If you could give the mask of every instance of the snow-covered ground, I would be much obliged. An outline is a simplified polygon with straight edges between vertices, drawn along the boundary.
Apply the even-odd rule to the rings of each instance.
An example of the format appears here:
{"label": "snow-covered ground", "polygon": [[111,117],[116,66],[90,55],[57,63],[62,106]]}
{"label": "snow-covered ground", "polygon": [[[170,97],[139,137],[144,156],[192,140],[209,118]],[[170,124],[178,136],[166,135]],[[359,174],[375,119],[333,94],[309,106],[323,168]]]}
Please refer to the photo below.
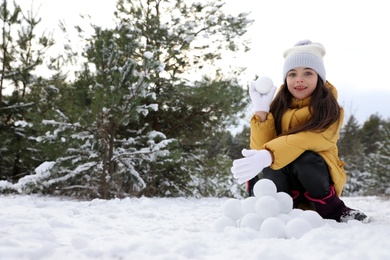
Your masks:
{"label": "snow-covered ground", "polygon": [[0,260],[25,259],[78,259],[165,259],[169,260],[180,259],[300,259],[355,259],[390,259],[390,202],[388,198],[370,197],[353,197],[343,198],[347,205],[361,210],[371,217],[372,222],[368,224],[353,222],[344,224],[329,221],[323,226],[305,233],[301,238],[281,239],[272,238],[268,239],[261,238],[258,231],[248,228],[227,227],[221,232],[215,231],[216,221],[223,215],[222,209],[228,198],[133,198],[110,200],[77,201],[65,198],[18,195],[0,195]]}

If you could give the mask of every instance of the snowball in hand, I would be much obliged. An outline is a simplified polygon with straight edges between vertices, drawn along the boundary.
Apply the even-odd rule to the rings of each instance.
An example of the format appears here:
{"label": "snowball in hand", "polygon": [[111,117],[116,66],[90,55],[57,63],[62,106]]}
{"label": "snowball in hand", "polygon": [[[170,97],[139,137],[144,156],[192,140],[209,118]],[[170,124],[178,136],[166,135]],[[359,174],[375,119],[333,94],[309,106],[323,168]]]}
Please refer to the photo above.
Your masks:
{"label": "snowball in hand", "polygon": [[242,216],[244,214],[241,201],[237,199],[228,199],[223,206],[223,212],[224,216],[228,217],[235,221],[239,220]]}
{"label": "snowball in hand", "polygon": [[280,209],[278,201],[272,196],[266,195],[261,197],[256,201],[255,208],[256,212],[261,218],[266,219],[270,217],[275,217],[280,214],[279,213]]}
{"label": "snowball in hand", "polygon": [[260,228],[260,236],[263,238],[285,238],[286,236],[286,232],[285,223],[280,219],[275,217],[271,217],[264,220]]}
{"label": "snowball in hand", "polygon": [[261,94],[265,94],[269,92],[273,86],[273,81],[268,77],[259,77],[255,82],[255,87],[256,91],[260,93]]}
{"label": "snowball in hand", "polygon": [[253,192],[255,196],[256,197],[260,197],[265,195],[269,195],[273,196],[277,193],[277,189],[275,184],[271,180],[267,179],[260,179],[260,180],[256,182],[253,188]]}

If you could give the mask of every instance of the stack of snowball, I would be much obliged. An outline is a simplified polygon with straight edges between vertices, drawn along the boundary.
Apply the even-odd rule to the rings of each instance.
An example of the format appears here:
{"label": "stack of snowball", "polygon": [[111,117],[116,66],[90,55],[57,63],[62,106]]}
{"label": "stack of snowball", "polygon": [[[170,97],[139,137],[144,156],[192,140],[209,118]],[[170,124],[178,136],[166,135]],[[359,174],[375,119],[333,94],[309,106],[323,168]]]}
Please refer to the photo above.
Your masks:
{"label": "stack of snowball", "polygon": [[261,179],[255,185],[253,189],[254,197],[248,197],[243,200],[233,199],[228,199],[223,206],[223,216],[216,221],[215,226],[216,231],[221,232],[227,227],[250,228],[260,232],[260,237],[265,238],[299,238],[314,228],[320,227],[325,224],[324,220],[317,212],[310,210],[293,209],[293,201],[290,195],[284,192],[277,192],[276,186],[271,180],[265,179]]}

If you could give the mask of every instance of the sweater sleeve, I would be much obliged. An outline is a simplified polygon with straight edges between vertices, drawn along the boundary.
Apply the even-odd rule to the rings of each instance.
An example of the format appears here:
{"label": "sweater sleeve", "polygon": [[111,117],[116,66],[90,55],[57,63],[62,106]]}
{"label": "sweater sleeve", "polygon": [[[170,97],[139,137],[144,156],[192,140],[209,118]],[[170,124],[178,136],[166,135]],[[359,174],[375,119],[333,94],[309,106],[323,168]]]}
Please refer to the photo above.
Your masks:
{"label": "sweater sleeve", "polygon": [[276,132],[275,128],[274,119],[271,113],[268,113],[267,118],[265,121],[261,122],[259,116],[255,115],[252,116],[250,123],[250,148],[255,150],[259,150],[262,149],[263,145],[276,137]]}

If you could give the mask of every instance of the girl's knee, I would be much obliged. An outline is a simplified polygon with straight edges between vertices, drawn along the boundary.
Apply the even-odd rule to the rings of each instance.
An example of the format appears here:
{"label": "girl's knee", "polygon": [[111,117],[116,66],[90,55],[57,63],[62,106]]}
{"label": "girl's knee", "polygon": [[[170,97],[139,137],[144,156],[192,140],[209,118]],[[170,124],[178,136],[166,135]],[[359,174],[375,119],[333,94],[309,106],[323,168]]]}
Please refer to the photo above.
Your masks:
{"label": "girl's knee", "polygon": [[323,158],[317,153],[312,151],[305,151],[303,154],[296,159],[295,163],[299,165],[312,164],[325,164],[325,162]]}

